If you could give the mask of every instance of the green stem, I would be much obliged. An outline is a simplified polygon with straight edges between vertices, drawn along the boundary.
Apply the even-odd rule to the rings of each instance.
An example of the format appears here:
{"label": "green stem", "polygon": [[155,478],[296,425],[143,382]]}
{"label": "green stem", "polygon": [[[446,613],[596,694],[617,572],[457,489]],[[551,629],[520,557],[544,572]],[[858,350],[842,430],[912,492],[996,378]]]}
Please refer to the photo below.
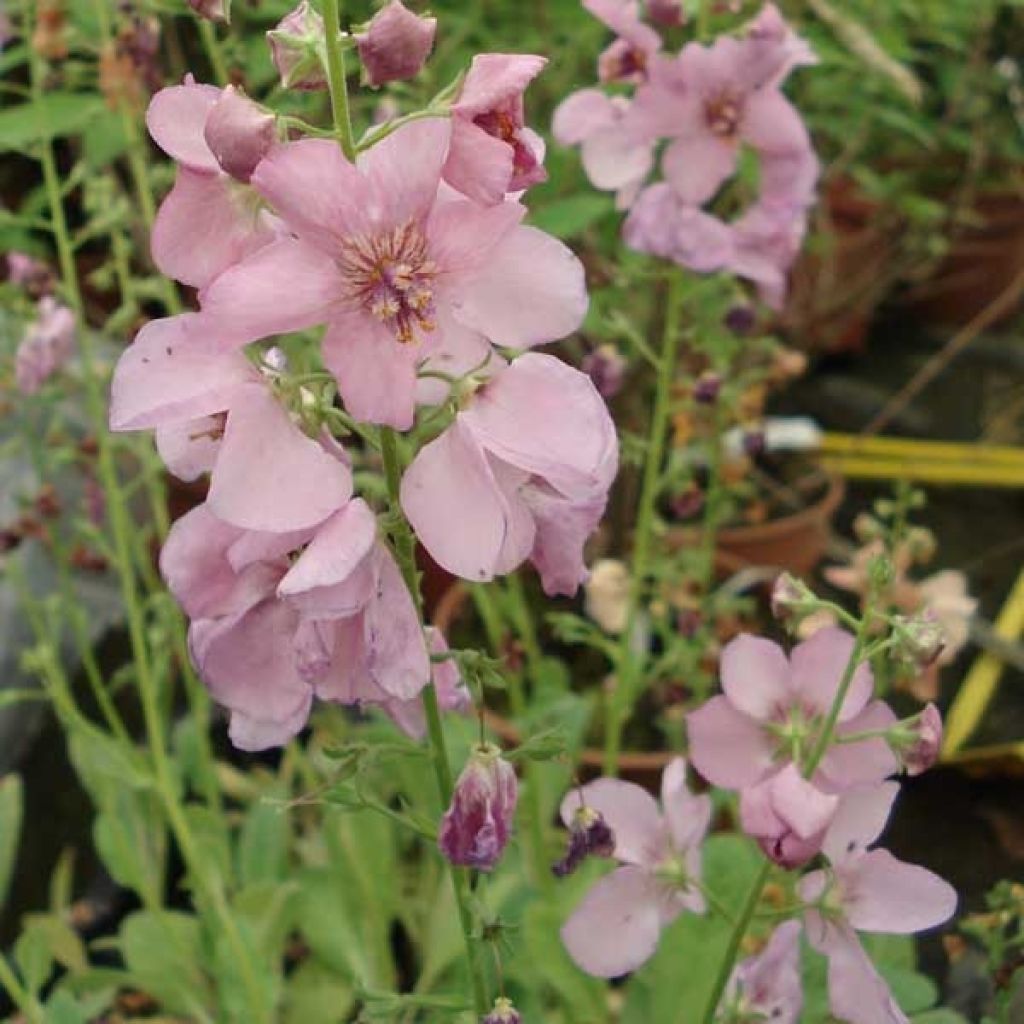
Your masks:
{"label": "green stem", "polygon": [[338,0],[323,0],[323,10],[329,89],[336,132],[344,154],[350,161],[354,160],[356,153],[356,145],[353,133],[347,87],[344,53],[340,41],[340,16]]}
{"label": "green stem", "polygon": [[701,526],[700,549],[701,553],[700,564],[701,577],[699,581],[705,621],[708,622],[715,569],[715,551],[720,519],[722,492],[722,430],[723,420],[720,402],[715,402],[711,435],[708,441],[706,465],[708,477],[705,495],[704,513]]}
{"label": "green stem", "polygon": [[632,708],[635,668],[631,643],[650,566],[651,545],[657,499],[661,482],[662,466],[670,424],[671,389],[675,373],[680,335],[679,322],[685,279],[676,272],[670,279],[666,304],[661,353],[658,368],[655,398],[638,509],[625,626],[622,632],[615,666],[617,678],[607,709],[605,730],[604,771],[609,775],[617,774],[623,728]]}
{"label": "green stem", "polygon": [[[415,561],[415,541],[408,523],[401,511],[400,498],[401,465],[395,432],[391,428],[380,427],[380,446],[394,527],[395,554],[404,580],[422,621],[422,598]],[[460,923],[463,933],[476,1013],[481,1017],[487,1013],[488,1008],[485,984],[480,968],[473,930],[466,871],[449,865]],[[436,692],[432,682],[428,682],[421,694],[425,712],[435,774],[442,806],[447,807],[451,801],[454,785]]]}
{"label": "green stem", "polygon": [[758,904],[772,867],[772,863],[766,859],[762,865],[749,890],[743,906],[731,932],[726,951],[712,986],[711,992],[702,1019],[702,1024],[712,1024],[720,1001],[730,978],[741,943]]}
{"label": "green stem", "polygon": [[0,954],[0,983],[6,991],[21,1013],[30,1024],[45,1024],[46,1018],[45,1011],[33,994],[26,990],[19,980],[4,955]]}
{"label": "green stem", "polygon": [[228,68],[215,32],[210,22],[201,18],[197,18],[200,40],[212,68],[216,82],[221,86],[228,85],[230,78]]}

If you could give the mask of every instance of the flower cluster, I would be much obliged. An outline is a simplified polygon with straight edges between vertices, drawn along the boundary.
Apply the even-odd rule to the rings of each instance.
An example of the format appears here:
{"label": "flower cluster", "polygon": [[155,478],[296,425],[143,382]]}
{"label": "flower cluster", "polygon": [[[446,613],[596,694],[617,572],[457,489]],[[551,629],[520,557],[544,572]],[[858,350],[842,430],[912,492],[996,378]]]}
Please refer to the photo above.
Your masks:
{"label": "flower cluster", "polygon": [[[187,80],[154,96],[146,119],[153,138],[178,164],[177,182],[160,208],[152,238],[153,259],[163,272],[198,290],[199,311],[148,323],[123,355],[114,375],[110,419],[113,430],[155,429],[158,448],[170,472],[188,481],[210,473],[208,500],[173,528],[160,563],[171,588],[191,619],[191,653],[204,682],[231,711],[233,742],[249,749],[283,742],[305,724],[312,698],[378,705],[414,733],[423,727],[412,702],[431,678],[430,659],[415,607],[370,506],[354,495],[350,459],[330,429],[338,421],[408,432],[422,406],[447,415],[447,426],[415,456],[401,483],[401,504],[421,542],[443,567],[470,580],[487,580],[532,560],[548,592],[572,594],[586,576],[582,547],[599,520],[618,463],[612,420],[589,378],[549,355],[510,353],[557,339],[577,329],[588,306],[582,267],[566,246],[523,223],[522,190],[543,178],[543,146],[524,121],[523,91],[545,62],[536,56],[478,55],[446,111],[377,128],[352,159],[334,139],[285,140],[275,116],[232,86],[221,89]],[[435,26],[392,2],[356,36],[369,78],[374,83],[415,75],[430,49]],[[319,354],[333,389],[326,397],[297,383],[280,349],[258,345],[267,338],[322,326]],[[270,35],[275,57],[294,56],[323,24],[302,4]],[[453,663],[439,662],[432,676],[446,706],[466,703]]]}
{"label": "flower cluster", "polygon": [[[640,20],[636,4],[627,0],[585,0],[585,6],[617,35],[597,62],[601,82],[634,87],[632,97],[589,87],[573,94],[556,110],[552,131],[562,144],[581,146],[584,167],[594,187],[617,192],[617,206],[630,211],[624,227],[626,244],[702,273],[725,270],[754,282],[767,305],[780,307],[785,297],[787,275],[804,236],[819,169],[808,133],[797,111],[780,90],[790,70],[816,60],[807,45],[790,30],[773,4],[767,4],[739,38],[721,36],[708,46],[690,41],[677,55],[665,53],[658,30]],[[759,161],[759,190],[755,201],[731,223],[704,208],[736,174],[742,147],[753,149]],[[649,185],[658,143],[668,141],[660,162],[663,180]]]}

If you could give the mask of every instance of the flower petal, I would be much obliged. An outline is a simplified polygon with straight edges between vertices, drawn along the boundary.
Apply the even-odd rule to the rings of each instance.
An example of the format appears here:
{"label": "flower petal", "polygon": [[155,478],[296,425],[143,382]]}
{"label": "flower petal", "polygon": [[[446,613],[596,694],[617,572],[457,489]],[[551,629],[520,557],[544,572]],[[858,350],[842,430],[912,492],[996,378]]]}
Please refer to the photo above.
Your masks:
{"label": "flower petal", "polygon": [[619,118],[615,104],[603,91],[595,88],[585,88],[571,94],[561,102],[554,112],[552,122],[552,135],[559,144],[568,146],[577,145],[598,131],[616,124]]}
{"label": "flower petal", "polygon": [[279,532],[303,529],[320,523],[347,502],[352,493],[352,477],[349,468],[327,453],[322,446],[302,433],[275,397],[260,385],[248,386],[232,407],[212,480],[208,499],[212,512],[226,521],[246,529]]}
{"label": "flower petal", "polygon": [[[842,678],[854,647],[854,637],[838,627],[825,627],[794,648],[790,656],[792,689],[805,705],[822,715],[827,714],[839,689]],[[862,662],[855,671],[839,714],[839,722],[846,722],[862,711],[872,695],[873,679],[870,666]]]}
{"label": "flower petal", "polygon": [[703,205],[718,191],[724,181],[735,172],[739,147],[710,133],[702,133],[674,142],[666,151],[662,160],[662,167],[665,178],[683,202],[697,206]]}
{"label": "flower petal", "polygon": [[777,709],[787,707],[790,702],[790,690],[789,686],[790,666],[783,650],[776,644],[764,638],[742,633],[727,644],[722,652],[720,670],[722,688],[733,707],[754,719],[769,721]]}
{"label": "flower petal", "polygon": [[[884,737],[879,736],[855,742],[833,744],[823,758],[815,777],[834,790],[839,791],[858,786],[874,785],[899,770],[899,762]],[[837,728],[837,736],[889,729],[896,724],[897,717],[884,702],[876,700],[869,703],[863,711]]]}
{"label": "flower petal", "polygon": [[477,274],[459,282],[451,297],[453,312],[463,324],[484,334],[495,344],[523,348],[555,340],[575,331],[585,316],[588,302],[582,265],[569,249],[556,239],[535,228],[519,225],[507,234]]}
{"label": "flower petal", "polygon": [[624,866],[603,877],[593,886],[561,929],[561,938],[570,956],[581,969],[594,976],[609,978],[629,973],[639,967],[654,954],[660,937],[661,923],[657,893],[650,875],[640,867]]}
{"label": "flower petal", "polygon": [[215,86],[191,83],[163,88],[153,96],[146,114],[146,123],[150,134],[164,152],[183,165],[197,171],[220,173],[220,168],[204,137],[205,122],[210,111],[220,98],[222,91]]}
{"label": "flower petal", "polygon": [[698,772],[705,778],[716,785],[737,789],[750,785],[762,778],[772,768],[774,751],[773,743],[758,721],[737,711],[724,695],[712,698],[687,716],[690,760]]}
{"label": "flower petal", "polygon": [[881,835],[899,791],[899,783],[887,782],[879,785],[844,793],[837,811],[823,841],[823,851],[833,864],[838,864],[848,856],[861,853]]}
{"label": "flower petal", "polygon": [[571,824],[575,811],[581,803],[600,812],[613,833],[615,843],[614,858],[628,864],[653,866],[665,852],[666,831],[657,803],[647,791],[635,784],[611,778],[600,778],[583,786],[580,791],[572,791],[563,800],[561,807],[562,820],[567,826]]}
{"label": "flower petal", "polygon": [[213,469],[220,446],[220,441],[223,428],[222,417],[214,415],[157,426],[155,438],[157,450],[168,471],[182,481],[190,482]]}
{"label": "flower petal", "polygon": [[452,120],[451,144],[443,171],[445,181],[472,201],[485,205],[500,204],[508,192],[514,169],[515,151],[512,145],[490,134],[469,120],[459,117]]}
{"label": "flower petal", "polygon": [[670,832],[674,848],[679,852],[700,845],[710,826],[712,809],[710,797],[706,795],[696,795],[689,788],[686,777],[686,762],[681,758],[674,758],[663,771],[661,782],[661,800],[664,816]]}

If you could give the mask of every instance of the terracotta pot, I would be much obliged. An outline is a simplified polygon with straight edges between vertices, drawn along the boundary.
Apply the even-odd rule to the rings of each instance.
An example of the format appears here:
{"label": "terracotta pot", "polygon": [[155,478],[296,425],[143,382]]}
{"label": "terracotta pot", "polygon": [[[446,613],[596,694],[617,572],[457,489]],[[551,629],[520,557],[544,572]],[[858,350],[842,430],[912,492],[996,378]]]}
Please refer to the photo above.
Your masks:
{"label": "terracotta pot", "polygon": [[896,216],[863,194],[850,179],[841,179],[828,183],[814,216],[814,244],[805,246],[791,273],[786,304],[777,325],[796,347],[805,351],[832,352],[862,349],[875,312],[896,281],[899,230]]}
{"label": "terracotta pot", "polygon": [[[839,476],[829,476],[827,488],[820,498],[799,511],[758,525],[727,527],[718,532],[716,547],[716,562],[724,571],[731,572],[751,566],[778,568],[802,577],[809,576],[825,556],[831,531],[831,523],[846,491],[844,481]],[[674,548],[695,545],[699,537],[698,529],[688,526],[671,528],[668,534],[668,544]]]}
{"label": "terracotta pot", "polygon": [[[970,219],[974,222],[962,228],[952,237],[949,250],[928,279],[910,289],[901,302],[920,323],[955,327],[964,326],[994,301],[1024,269],[1024,194],[1018,192],[981,194],[972,206]],[[1009,309],[999,322],[1005,322],[1017,312],[1019,306]]]}

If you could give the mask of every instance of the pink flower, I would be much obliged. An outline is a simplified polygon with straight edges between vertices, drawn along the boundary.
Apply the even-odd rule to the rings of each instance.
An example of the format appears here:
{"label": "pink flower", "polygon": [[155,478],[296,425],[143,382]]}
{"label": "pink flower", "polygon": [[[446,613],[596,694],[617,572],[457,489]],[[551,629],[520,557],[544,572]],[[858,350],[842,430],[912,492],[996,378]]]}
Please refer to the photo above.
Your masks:
{"label": "pink flower", "polygon": [[524,348],[561,337],[578,327],[588,304],[581,265],[563,244],[535,229],[518,225],[525,209],[515,201],[487,208],[438,190],[450,130],[443,121],[431,120],[405,125],[350,164],[332,140],[304,140],[276,147],[259,165],[251,182],[293,231],[224,272],[201,293],[201,301],[226,346],[327,322],[322,354],[349,412],[357,419],[407,429],[414,420],[417,367],[431,356],[457,351],[466,354],[469,367],[485,360],[491,343]]}
{"label": "pink flower", "polygon": [[568,146],[580,145],[584,171],[594,188],[617,192],[616,206],[620,209],[628,209],[652,169],[654,158],[654,141],[636,129],[630,117],[630,100],[621,96],[609,97],[598,89],[588,88],[573,93],[556,108],[552,124],[553,135],[560,144]]}
{"label": "pink flower", "polygon": [[485,204],[500,203],[509,192],[517,192],[544,181],[547,176],[543,166],[544,146],[540,137],[525,125],[523,93],[528,84],[545,66],[546,60],[540,56],[505,54],[481,54],[474,57],[457,100],[452,106],[451,145],[443,173],[446,181],[465,196]]}
{"label": "pink flower", "polygon": [[377,538],[375,517],[361,499],[354,499],[316,528],[279,533],[241,530],[218,519],[204,503],[174,524],[161,555],[161,569],[173,594],[191,619],[190,648],[197,670],[215,698],[231,711],[231,739],[241,749],[259,749],[285,742],[305,725],[313,697],[350,704],[378,705],[391,714],[416,698],[430,678],[430,665],[416,610],[391,554]]}
{"label": "pink flower", "polygon": [[682,0],[645,0],[645,8],[648,18],[654,23],[667,27],[674,27],[684,24],[687,18]]}
{"label": "pink flower", "polygon": [[675,758],[662,774],[661,807],[641,786],[611,778],[602,778],[569,793],[562,802],[561,817],[567,827],[571,827],[580,802],[600,813],[615,837],[614,855],[620,866],[596,882],[562,928],[561,937],[572,959],[587,973],[600,977],[615,977],[635,970],[654,954],[662,930],[684,911],[703,914],[706,904],[698,886],[701,872],[701,844],[710,824],[712,804],[708,796],[694,796],[687,787],[685,761]]}
{"label": "pink flower", "polygon": [[[762,842],[763,849],[782,863],[797,863],[809,856],[837,807],[836,795],[849,788],[876,783],[897,770],[896,760],[883,737],[830,745],[810,781],[801,777],[802,762],[814,745],[835,698],[853,646],[853,637],[838,628],[823,628],[795,647],[788,658],[777,644],[744,633],[724,648],[721,661],[722,693],[686,717],[692,763],[713,784],[741,790],[741,812],[745,829]],[[855,671],[838,715],[837,735],[887,728],[897,720],[885,703],[871,699],[873,684],[870,668],[862,663]]]}
{"label": "pink flower", "polygon": [[518,795],[518,786],[514,768],[502,756],[499,748],[490,744],[480,744],[474,747],[455,785],[451,803],[442,819],[438,840],[440,850],[450,863],[485,871],[491,871],[500,859],[511,835]]}
{"label": "pink flower", "polygon": [[742,961],[733,972],[725,998],[726,1012],[725,1021],[764,1021],[773,1024],[798,1024],[803,1001],[800,959],[800,924],[796,921],[786,921],[775,929],[761,952]]}
{"label": "pink flower", "polygon": [[199,17],[213,21],[226,22],[230,20],[230,0],[187,0],[188,4]]}
{"label": "pink flower", "polygon": [[658,32],[640,20],[638,4],[633,0],[584,0],[584,8],[614,31],[617,38],[598,58],[598,76],[601,82],[642,82],[647,79],[649,64],[652,58],[661,48],[661,39]]}
{"label": "pink flower", "polygon": [[907,1018],[898,1006],[859,942],[855,931],[909,934],[938,926],[956,911],[957,894],[945,881],[923,868],[901,862],[882,849],[867,850],[883,830],[899,786],[889,783],[846,797],[822,844],[831,868],[808,873],[798,884],[802,900],[817,905],[805,911],[805,931],[812,946],[827,957],[831,1013],[850,1024],[906,1024]]}
{"label": "pink flower", "polygon": [[76,333],[75,319],[70,309],[58,303],[52,297],[46,296],[39,301],[37,308],[38,319],[31,324],[15,354],[15,379],[18,389],[24,394],[35,394],[41,389],[46,380],[69,361],[74,352]]}
{"label": "pink flower", "polygon": [[175,185],[162,203],[153,228],[151,244],[153,258],[160,271],[190,286],[202,288],[226,268],[269,242],[274,236],[272,222],[261,208],[258,196],[244,185],[260,157],[267,152],[274,140],[274,119],[231,87],[224,90],[194,83],[189,77],[184,84],[163,89],[153,97],[146,115],[148,130],[159,146],[180,164]]}
{"label": "pink flower", "polygon": [[436,18],[419,16],[410,11],[398,0],[391,1],[378,11],[368,24],[365,31],[355,35],[359,54],[370,85],[375,87],[389,82],[410,79],[419,73],[432,49],[437,25]]}
{"label": "pink flower", "polygon": [[308,91],[327,89],[328,82],[319,50],[325,35],[323,20],[319,14],[311,8],[308,0],[301,0],[297,7],[282,19],[275,28],[267,33],[273,63],[278,72],[282,87]]}
{"label": "pink flower", "polygon": [[481,582],[515,570],[528,557],[540,571],[546,594],[572,594],[586,577],[582,547],[601,517],[617,466],[617,441],[611,417],[589,378],[553,357],[529,353],[505,368],[498,366],[442,435],[422,448],[405,473],[401,488],[401,505],[420,540],[438,564],[463,578]]}
{"label": "pink flower", "polygon": [[53,285],[53,272],[47,264],[23,252],[12,250],[7,253],[8,279],[10,283],[24,287],[32,296],[40,296],[51,290]]}
{"label": "pink flower", "polygon": [[156,428],[157,446],[172,472],[187,480],[209,470],[212,474],[208,503],[213,514],[241,529],[284,531],[309,528],[323,521],[348,501],[353,487],[349,465],[300,430],[250,362],[240,353],[218,351],[209,340],[202,341],[204,323],[200,314],[186,314],[148,323],[118,361],[112,382],[110,427],[116,431]]}
{"label": "pink flower", "polygon": [[906,772],[911,776],[922,774],[935,764],[940,752],[943,738],[943,724],[941,715],[934,703],[929,703],[913,721],[913,735],[911,740],[899,753]]}

